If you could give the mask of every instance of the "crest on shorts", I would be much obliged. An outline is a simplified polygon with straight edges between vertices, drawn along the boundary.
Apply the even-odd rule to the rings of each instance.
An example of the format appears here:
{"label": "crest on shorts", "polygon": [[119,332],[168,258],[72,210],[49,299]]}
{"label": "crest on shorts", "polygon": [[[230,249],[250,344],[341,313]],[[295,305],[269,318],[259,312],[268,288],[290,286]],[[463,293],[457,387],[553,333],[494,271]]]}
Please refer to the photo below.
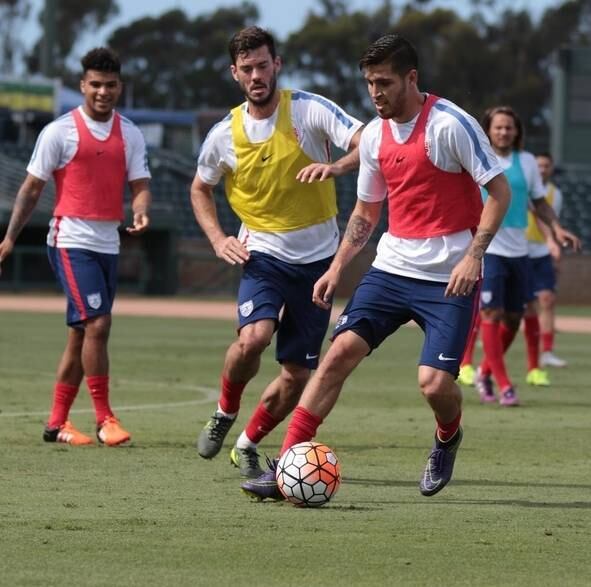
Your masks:
{"label": "crest on shorts", "polygon": [[239,306],[239,310],[240,314],[244,317],[246,317],[250,316],[254,308],[253,300],[249,300]]}
{"label": "crest on shorts", "polygon": [[493,295],[491,291],[484,291],[482,292],[481,293],[481,299],[482,303],[487,304],[491,302],[493,298]]}
{"label": "crest on shorts", "polygon": [[87,295],[87,300],[89,307],[96,310],[97,309],[102,305],[102,298],[100,292],[96,292],[98,293],[94,293]]}
{"label": "crest on shorts", "polygon": [[342,326],[347,323],[348,319],[348,315],[341,315],[337,320],[335,328],[338,328]]}

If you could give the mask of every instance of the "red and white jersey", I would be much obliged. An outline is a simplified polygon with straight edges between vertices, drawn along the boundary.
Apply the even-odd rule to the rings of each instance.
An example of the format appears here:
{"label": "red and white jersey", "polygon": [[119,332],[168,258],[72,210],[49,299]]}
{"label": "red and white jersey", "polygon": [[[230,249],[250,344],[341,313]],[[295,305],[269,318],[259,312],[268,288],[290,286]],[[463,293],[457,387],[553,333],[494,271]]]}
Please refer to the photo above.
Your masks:
{"label": "red and white jersey", "polygon": [[[449,174],[467,173],[481,187],[503,172],[484,132],[475,119],[450,101],[439,98],[428,113],[424,136],[424,147],[429,163],[438,169]],[[472,240],[472,232],[469,228],[452,233],[413,238],[384,233],[380,240],[373,266],[386,272],[425,280],[447,282],[454,267],[464,256]],[[363,130],[360,146],[360,168],[358,182],[358,199],[369,202],[377,202],[388,198],[388,185],[380,163],[383,123],[382,119],[376,118]],[[421,113],[410,121],[400,125],[392,120],[387,121],[394,141],[402,145],[410,138]]]}
{"label": "red and white jersey", "polygon": [[[71,111],[47,125],[40,134],[27,169],[28,173],[44,181],[48,181],[56,170],[62,169],[73,160],[78,150],[79,142],[78,130]],[[75,217],[64,216],[52,218],[46,244],[60,248],[82,248],[102,253],[115,254],[119,253],[119,244],[118,221],[89,220]],[[131,121],[124,117],[120,118],[127,173],[127,182],[151,177],[148,165],[146,146],[142,133]],[[95,121],[85,114],[81,106],[78,110],[87,128],[95,139],[104,142],[110,136],[114,119],[113,115],[108,122]]]}

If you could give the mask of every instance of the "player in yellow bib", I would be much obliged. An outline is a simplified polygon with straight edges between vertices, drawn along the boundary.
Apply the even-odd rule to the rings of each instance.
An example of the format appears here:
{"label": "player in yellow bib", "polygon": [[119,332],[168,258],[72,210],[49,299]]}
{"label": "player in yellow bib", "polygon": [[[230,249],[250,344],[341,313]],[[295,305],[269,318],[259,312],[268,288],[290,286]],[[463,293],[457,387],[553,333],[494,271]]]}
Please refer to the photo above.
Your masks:
{"label": "player in yellow bib", "polygon": [[[525,314],[525,331],[528,350],[528,354],[539,353],[541,344],[540,366],[565,367],[567,362],[554,354],[554,311],[556,300],[557,268],[562,254],[561,247],[555,241],[551,232],[529,212],[527,234],[528,242],[530,294]],[[546,191],[545,199],[559,217],[562,208],[563,200],[562,192],[551,180],[554,168],[550,153],[543,153],[536,156],[537,165]],[[528,372],[528,383],[537,385],[535,378],[531,379]]]}
{"label": "player in yellow bib", "polygon": [[[276,333],[276,358],[280,365],[279,375],[264,389],[261,399],[231,451],[230,459],[244,477],[256,477],[262,474],[256,445],[294,409],[313,368],[317,367],[322,344],[331,314],[312,303],[313,284],[327,269],[339,243],[334,177],[356,169],[359,163],[358,147],[362,123],[346,113],[333,102],[319,95],[298,90],[280,90],[277,86],[277,76],[281,68],[273,36],[258,27],[247,27],[230,40],[231,72],[247,100],[235,108],[210,131],[201,148],[196,175],[191,188],[191,198],[196,219],[220,259],[243,267],[238,296],[238,337],[227,350],[221,375],[220,394],[216,410],[199,435],[197,443],[199,454],[209,460],[217,455],[238,414],[243,390],[259,369],[261,355]],[[238,236],[227,236],[218,220],[213,190],[224,179],[227,201],[242,223]],[[330,144],[349,152],[333,164],[330,157]]]}

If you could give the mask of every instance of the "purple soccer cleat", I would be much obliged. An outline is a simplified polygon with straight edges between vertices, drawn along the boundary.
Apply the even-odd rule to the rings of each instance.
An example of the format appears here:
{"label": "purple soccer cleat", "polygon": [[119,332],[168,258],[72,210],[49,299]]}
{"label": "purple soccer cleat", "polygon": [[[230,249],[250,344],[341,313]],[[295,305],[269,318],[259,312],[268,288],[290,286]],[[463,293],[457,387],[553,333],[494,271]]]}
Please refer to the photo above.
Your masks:
{"label": "purple soccer cleat", "polygon": [[502,392],[499,400],[499,404],[506,407],[519,406],[520,402],[518,397],[515,391],[511,386]]}
{"label": "purple soccer cleat", "polygon": [[457,451],[461,443],[463,436],[463,429],[460,427],[454,436],[446,442],[442,442],[435,434],[435,442],[428,458],[427,464],[422,478],[419,485],[421,494],[425,496],[430,496],[434,495],[443,489],[451,480]]}
{"label": "purple soccer cleat", "polygon": [[268,470],[258,477],[254,479],[248,479],[241,484],[241,490],[249,497],[257,501],[262,501],[266,499],[277,501],[285,500],[285,498],[279,489],[276,478],[276,472],[277,464],[279,459],[267,459]]}
{"label": "purple soccer cleat", "polygon": [[476,388],[479,394],[481,404],[482,403],[492,403],[496,402],[496,395],[495,395],[493,382],[490,374],[483,374],[480,367],[476,371],[475,384]]}

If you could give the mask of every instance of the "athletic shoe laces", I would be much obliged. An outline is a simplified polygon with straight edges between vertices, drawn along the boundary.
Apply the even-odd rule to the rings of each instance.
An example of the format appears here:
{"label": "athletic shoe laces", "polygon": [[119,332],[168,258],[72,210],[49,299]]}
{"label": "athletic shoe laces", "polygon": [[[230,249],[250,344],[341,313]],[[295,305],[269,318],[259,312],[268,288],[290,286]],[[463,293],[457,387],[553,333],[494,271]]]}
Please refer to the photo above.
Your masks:
{"label": "athletic shoe laces", "polygon": [[227,433],[231,427],[234,421],[232,418],[228,418],[222,415],[214,414],[209,422],[208,429],[208,438],[213,441],[219,441],[224,439]]}

